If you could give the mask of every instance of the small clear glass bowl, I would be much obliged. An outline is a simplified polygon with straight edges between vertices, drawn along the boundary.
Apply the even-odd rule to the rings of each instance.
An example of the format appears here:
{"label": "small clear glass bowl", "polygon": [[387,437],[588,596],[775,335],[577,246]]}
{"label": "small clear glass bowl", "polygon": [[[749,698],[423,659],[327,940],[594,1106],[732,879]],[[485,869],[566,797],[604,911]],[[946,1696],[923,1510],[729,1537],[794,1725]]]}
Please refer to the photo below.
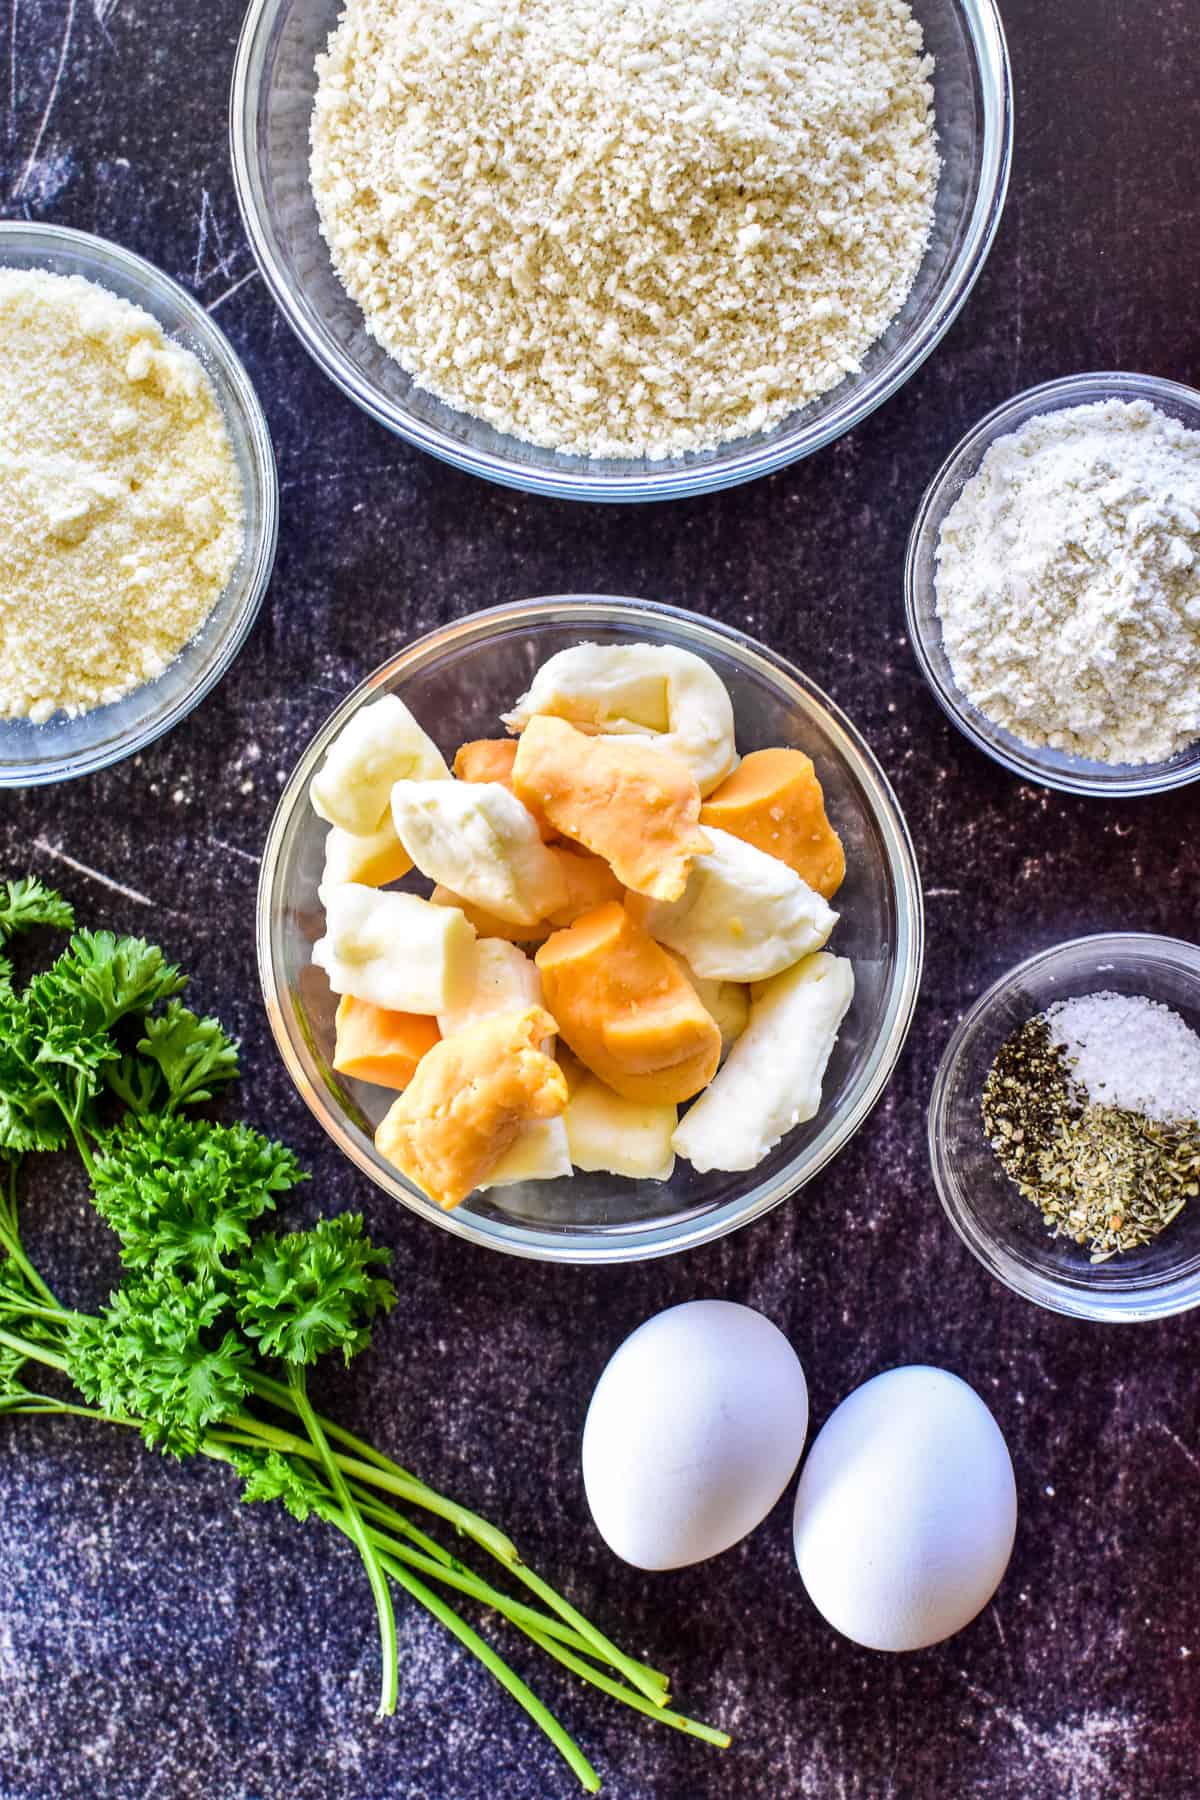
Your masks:
{"label": "small clear glass bowl", "polygon": [[278,486],[270,433],[254,388],[227,339],[200,305],[172,280],[138,256],[101,238],[59,226],[0,221],[0,268],[38,269],[86,278],[144,309],[157,319],[170,339],[195,354],[212,382],[228,428],[242,485],[246,533],[239,561],[209,617],[160,677],[117,701],[72,719],[59,715],[42,724],[0,718],[0,787],[26,787],[61,781],[102,769],[141,749],[181,721],[220,680],[241,647],[253,623],[273,568],[278,524]]}
{"label": "small clear glass bowl", "polygon": [[996,439],[1018,431],[1037,415],[1107,400],[1146,401],[1192,430],[1200,430],[1200,393],[1173,381],[1130,373],[1110,372],[1078,375],[1051,381],[1022,392],[987,415],[956,445],[926,490],[913,524],[907,550],[905,588],[908,631],[919,664],[940,706],[964,735],[993,760],[1025,780],[1068,792],[1112,798],[1157,792],[1185,785],[1200,776],[1200,739],[1164,763],[1114,766],[1027,744],[986,717],[959,691],[944,647],[935,591],[936,551],[944,519]]}
{"label": "small clear glass bowl", "polygon": [[994,0],[911,0],[934,62],[935,109],[943,164],[930,245],[906,305],[854,375],[770,431],[673,460],[588,460],[524,443],[442,403],[420,387],[366,332],[360,311],[334,275],[309,185],[309,128],[316,83],[314,62],[338,20],[344,0],[251,0],[238,45],[231,94],[231,141],[234,175],[244,222],[266,281],[290,325],[327,376],[372,417],[425,451],[484,478],[519,489],[590,501],[654,500],[709,492],[756,478],[799,459],[853,428],[901,385],[932,351],[959,312],[987,257],[1004,204],[1012,147],[1012,91],[1007,49]]}
{"label": "small clear glass bowl", "polygon": [[[655,1257],[721,1236],[778,1204],[824,1167],[860,1126],[891,1076],[911,1019],[922,966],[923,922],[920,883],[911,842],[893,793],[868,748],[837,708],[797,670],[735,631],[670,607],[609,597],[567,596],[524,601],[479,613],[430,633],[382,665],[341,704],[312,739],[284,790],[265,845],[258,899],[258,959],[267,1012],[283,1059],[302,1096],[335,1143],[384,1191],[423,1218],[475,1243],[532,1258],[575,1263],[623,1262]],[[324,925],[318,893],[326,828],[309,807],[308,785],[329,744],[358,708],[383,693],[398,693],[450,756],[462,741],[497,734],[499,712],[526,690],[538,665],[572,643],[633,640],[681,646],[702,656],[726,682],[734,703],[740,750],[791,744],[811,754],[847,852],[847,877],[834,903],[842,914],[830,947],[854,960],[857,992],[830,1061],[818,1118],[794,1131],[754,1172],[698,1174],[680,1159],[668,1184],[576,1172],[570,1179],[523,1183],[477,1196],[445,1213],[376,1152],[372,1132],[395,1095],[335,1074],[331,1066],[336,1001],[310,952]]]}
{"label": "small clear glass bowl", "polygon": [[1106,990],[1143,996],[1167,1005],[1200,1031],[1200,948],[1180,940],[1146,934],[1116,932],[1073,940],[1031,956],[992,985],[968,1012],[950,1038],[936,1076],[928,1114],[929,1150],[936,1189],[955,1230],[981,1263],[1011,1290],[1045,1308],[1077,1318],[1132,1323],[1182,1313],[1200,1304],[1200,1200],[1192,1200],[1153,1243],[1093,1265],[1086,1250],[1065,1237],[1052,1237],[1038,1212],[1004,1173],[986,1138],[980,1110],[984,1083],[997,1051],[1012,1032],[1057,1001]]}

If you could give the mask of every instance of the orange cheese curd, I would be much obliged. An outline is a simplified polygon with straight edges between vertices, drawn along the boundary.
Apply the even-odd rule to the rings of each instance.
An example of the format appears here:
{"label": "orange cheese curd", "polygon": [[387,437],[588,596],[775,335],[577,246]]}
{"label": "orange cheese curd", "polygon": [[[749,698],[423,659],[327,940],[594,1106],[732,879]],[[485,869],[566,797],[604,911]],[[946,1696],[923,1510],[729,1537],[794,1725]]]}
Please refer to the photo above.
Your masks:
{"label": "orange cheese curd", "polygon": [[826,814],[823,791],[811,758],[797,749],[777,748],[750,752],[701,806],[701,823],[724,831],[781,860],[826,899],[830,899],[842,883],[846,865],[842,843]]}
{"label": "orange cheese curd", "polygon": [[541,1048],[557,1027],[545,1008],[533,1006],[518,1012],[489,1015],[441,1040],[423,1057],[411,1082],[390,1108],[376,1131],[375,1142],[381,1154],[445,1210],[456,1208],[490,1173],[526,1122],[560,1116],[568,1102],[567,1082],[556,1061]]}
{"label": "orange cheese curd", "polygon": [[[517,751],[517,742],[514,738],[472,740],[460,746],[454,758],[453,771],[456,778],[471,783],[498,782],[515,794],[512,777],[512,770]],[[544,842],[553,841],[559,834],[537,807],[524,800],[525,805],[533,817]]]}
{"label": "orange cheese curd", "polygon": [[351,1078],[401,1090],[407,1087],[424,1055],[439,1041],[439,1029],[433,1016],[388,1010],[347,994],[340,998],[335,1019],[335,1046],[332,1067]]}
{"label": "orange cheese curd", "polygon": [[720,1030],[681,970],[665,950],[636,925],[621,904],[613,900],[585,914],[566,929],[555,933],[536,954],[546,1000],[567,1046],[589,1070],[624,1098],[649,1103],[678,1103],[698,1093],[715,1075],[721,1052]]}
{"label": "orange cheese curd", "polygon": [[589,737],[562,719],[538,715],[528,722],[519,740],[513,771],[514,790],[527,805],[539,808],[563,835],[605,859],[621,885],[657,899],[675,900],[683,893],[692,858],[710,847],[699,825],[701,800],[695,779],[682,760],[639,739]]}

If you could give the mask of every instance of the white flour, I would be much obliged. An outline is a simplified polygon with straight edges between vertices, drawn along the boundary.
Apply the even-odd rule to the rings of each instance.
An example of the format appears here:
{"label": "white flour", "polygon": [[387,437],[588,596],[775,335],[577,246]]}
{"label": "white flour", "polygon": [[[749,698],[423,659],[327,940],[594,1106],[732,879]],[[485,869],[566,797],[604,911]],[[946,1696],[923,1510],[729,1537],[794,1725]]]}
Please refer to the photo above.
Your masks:
{"label": "white flour", "polygon": [[936,598],[947,653],[958,689],[987,717],[1027,743],[1113,764],[1165,761],[1200,736],[1200,437],[1145,402],[1105,401],[1043,415],[993,444],[943,523],[937,551]]}

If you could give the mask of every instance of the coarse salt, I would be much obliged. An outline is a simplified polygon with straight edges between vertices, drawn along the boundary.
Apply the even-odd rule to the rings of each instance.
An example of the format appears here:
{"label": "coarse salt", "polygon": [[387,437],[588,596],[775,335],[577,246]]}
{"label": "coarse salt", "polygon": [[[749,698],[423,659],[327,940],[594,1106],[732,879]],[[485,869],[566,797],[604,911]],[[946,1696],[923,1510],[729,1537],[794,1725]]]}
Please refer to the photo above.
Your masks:
{"label": "coarse salt", "polygon": [[1200,1120],[1200,1038],[1178,1013],[1143,996],[1104,991],[1056,1003],[1044,1014],[1052,1041],[1066,1052],[1073,1077],[1083,1086],[1094,1104],[1118,1107],[1164,1123]]}

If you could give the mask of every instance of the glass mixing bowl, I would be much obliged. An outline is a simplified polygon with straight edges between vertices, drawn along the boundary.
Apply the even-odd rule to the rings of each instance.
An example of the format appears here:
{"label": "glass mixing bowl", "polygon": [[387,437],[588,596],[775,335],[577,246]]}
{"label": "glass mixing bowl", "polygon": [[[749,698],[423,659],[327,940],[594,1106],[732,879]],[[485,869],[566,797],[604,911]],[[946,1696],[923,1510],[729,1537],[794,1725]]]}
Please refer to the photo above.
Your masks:
{"label": "glass mixing bowl", "polygon": [[180,722],[223,676],[248,635],[273,570],[278,524],[278,486],[271,438],[256,392],[226,337],[200,305],[177,284],[140,257],[105,240],[76,230],[17,222],[0,222],[0,268],[40,269],[89,279],[144,309],[158,320],[169,338],[195,354],[211,380],[228,429],[242,485],[245,519],[244,545],[236,566],[207,621],[160,676],[115,702],[71,719],[59,716],[37,726],[26,720],[0,719],[0,787],[26,787],[60,781],[101,769],[139,750]]}
{"label": "glass mixing bowl", "polygon": [[928,1115],[929,1148],[935,1185],[954,1229],[984,1266],[1013,1291],[1047,1309],[1083,1319],[1118,1322],[1147,1320],[1186,1311],[1200,1303],[1200,1201],[1191,1201],[1153,1243],[1093,1265],[1088,1252],[1066,1237],[1051,1237],[1039,1213],[1007,1177],[987,1143],[980,1112],[983,1085],[995,1055],[1010,1034],[1056,1001],[1105,990],[1141,995],[1169,1006],[1200,1031],[1200,947],[1172,938],[1132,933],[1096,935],[1070,941],[1030,957],[991,986],[968,1012],[949,1039],[936,1077]]}
{"label": "glass mixing bowl", "polygon": [[963,305],[988,253],[1003,208],[1011,154],[1013,93],[1005,39],[993,0],[911,0],[934,60],[935,106],[943,164],[931,242],[913,289],[898,317],[865,357],[860,372],[770,431],[667,462],[588,460],[527,445],[445,405],[423,390],[366,334],[360,313],[333,273],[309,186],[309,126],[316,83],[314,63],[339,17],[341,0],[252,0],[240,36],[231,92],[231,142],[235,178],[244,220],[264,277],[291,326],[325,373],[371,416],[419,447],[474,474],[520,489],[585,500],[653,500],[709,492],[761,476],[812,452],[852,428],[900,386],[934,348]]}
{"label": "glass mixing bowl", "polygon": [[[317,732],[285,787],[265,845],[258,901],[258,957],[267,1012],[282,1056],[303,1098],[337,1145],[386,1192],[420,1216],[470,1241],[533,1258],[579,1263],[628,1261],[653,1257],[719,1237],[775,1206],[816,1174],[856,1132],[889,1079],[910,1023],[922,966],[923,924],[920,884],[912,846],[894,795],[868,748],[836,707],[798,671],[739,633],[677,609],[634,600],[570,596],[525,601],[472,615],[419,639],[361,683]],[[324,975],[309,959],[324,920],[317,894],[326,828],[308,805],[308,784],[332,740],[358,708],[384,693],[398,693],[449,756],[461,741],[498,734],[498,714],[526,689],[537,667],[559,649],[582,642],[647,641],[684,647],[702,656],[725,681],[733,699],[741,751],[783,743],[811,754],[847,855],[847,877],[834,903],[842,915],[830,947],[854,960],[857,991],[828,1067],[819,1117],[791,1133],[753,1173],[700,1175],[680,1159],[668,1184],[580,1173],[563,1180],[524,1183],[474,1196],[453,1212],[443,1212],[376,1153],[371,1134],[395,1095],[341,1077],[332,1070],[335,1001]]]}
{"label": "glass mixing bowl", "polygon": [[908,545],[905,580],[908,631],[917,660],[940,706],[968,739],[992,759],[1023,779],[1067,792],[1113,798],[1157,792],[1185,785],[1200,776],[1200,739],[1165,762],[1136,765],[1107,764],[1028,744],[983,715],[958,688],[943,643],[935,589],[936,554],[943,521],[996,439],[1019,431],[1035,416],[1105,400],[1146,401],[1193,431],[1200,431],[1200,393],[1176,382],[1137,374],[1115,372],[1078,375],[1051,381],[1022,392],[987,415],[957,444],[929,485],[915,518]]}

